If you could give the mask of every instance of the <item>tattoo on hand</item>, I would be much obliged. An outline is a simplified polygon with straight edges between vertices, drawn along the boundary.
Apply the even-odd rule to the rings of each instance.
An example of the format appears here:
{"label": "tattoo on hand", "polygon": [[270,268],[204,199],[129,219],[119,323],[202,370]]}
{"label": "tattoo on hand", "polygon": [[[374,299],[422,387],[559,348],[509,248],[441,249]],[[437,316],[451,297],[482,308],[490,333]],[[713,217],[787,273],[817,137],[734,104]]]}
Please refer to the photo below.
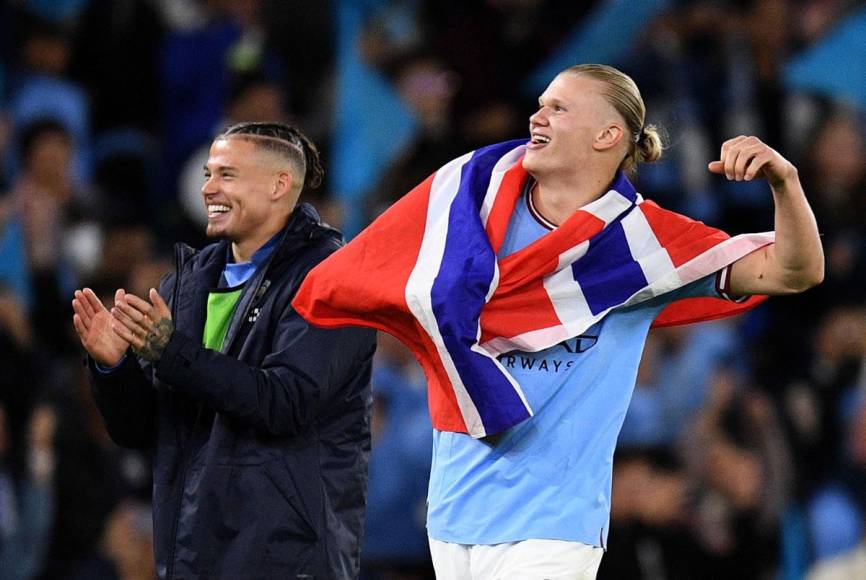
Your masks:
{"label": "tattoo on hand", "polygon": [[173,321],[168,318],[161,318],[153,324],[152,328],[145,337],[144,345],[139,349],[133,351],[138,355],[150,362],[156,362],[160,360],[161,356],[169,341],[174,330]]}

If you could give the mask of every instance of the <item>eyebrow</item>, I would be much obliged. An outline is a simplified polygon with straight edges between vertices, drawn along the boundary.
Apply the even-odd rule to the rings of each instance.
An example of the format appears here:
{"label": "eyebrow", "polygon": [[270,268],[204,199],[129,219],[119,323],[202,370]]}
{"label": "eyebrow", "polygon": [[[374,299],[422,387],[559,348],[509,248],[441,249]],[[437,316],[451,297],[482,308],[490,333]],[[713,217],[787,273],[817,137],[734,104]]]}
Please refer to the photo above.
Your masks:
{"label": "eyebrow", "polygon": [[213,170],[209,169],[207,165],[203,165],[203,171],[207,172],[220,171],[238,171],[237,167],[232,166],[228,166],[222,165],[214,167]]}
{"label": "eyebrow", "polygon": [[[565,102],[555,97],[551,97],[546,100],[551,104],[565,104]],[[543,96],[538,98],[538,102],[539,106],[544,106],[543,100]]]}

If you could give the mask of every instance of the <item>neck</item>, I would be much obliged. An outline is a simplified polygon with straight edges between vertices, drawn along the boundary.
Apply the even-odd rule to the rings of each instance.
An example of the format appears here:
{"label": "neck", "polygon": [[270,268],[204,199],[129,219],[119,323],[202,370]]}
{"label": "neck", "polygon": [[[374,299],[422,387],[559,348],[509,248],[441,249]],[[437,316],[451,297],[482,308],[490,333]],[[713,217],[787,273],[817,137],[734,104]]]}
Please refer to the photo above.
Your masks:
{"label": "neck", "polygon": [[285,226],[278,227],[259,230],[255,235],[241,241],[232,241],[232,252],[236,264],[251,262],[253,254],[261,248],[275,235]]}
{"label": "neck", "polygon": [[607,190],[613,178],[611,174],[599,171],[573,175],[568,178],[547,177],[541,176],[537,178],[537,182],[532,192],[535,208],[544,218],[556,225],[560,225],[564,222],[576,211],[602,196]]}

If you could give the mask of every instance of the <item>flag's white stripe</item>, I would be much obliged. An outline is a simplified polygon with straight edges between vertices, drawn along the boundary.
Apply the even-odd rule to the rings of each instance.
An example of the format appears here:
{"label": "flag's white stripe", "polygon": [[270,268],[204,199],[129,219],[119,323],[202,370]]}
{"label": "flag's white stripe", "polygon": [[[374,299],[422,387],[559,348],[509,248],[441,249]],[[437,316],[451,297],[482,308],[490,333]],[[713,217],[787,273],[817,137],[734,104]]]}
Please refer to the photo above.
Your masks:
{"label": "flag's white stripe", "polygon": [[633,211],[624,217],[621,222],[632,257],[639,265],[649,285],[675,270],[674,265],[667,251],[661,246],[645,216],[642,211]]}
{"label": "flag's white stripe", "polygon": [[558,265],[556,271],[558,272],[564,269],[568,269],[570,272],[570,266],[576,261],[584,256],[588,251],[590,244],[589,239],[579,244],[568,249],[560,254]]}
{"label": "flag's white stripe", "polygon": [[543,344],[551,346],[559,343],[575,336],[567,331],[564,326],[555,326],[547,328],[531,331],[511,338],[497,337],[490,340],[481,345],[484,350],[494,356],[515,350],[529,352],[534,352],[542,349],[537,346]]}
{"label": "flag's white stripe", "polygon": [[706,275],[717,271],[734,262],[744,256],[775,241],[775,232],[770,232],[743,234],[725,240],[704,253],[681,265],[677,270],[683,284],[688,284]]}
{"label": "flag's white stripe", "polygon": [[506,154],[497,161],[493,168],[488,188],[480,210],[480,215],[482,227],[486,229],[488,220],[498,192],[503,179],[508,169],[518,160],[525,150],[525,145],[521,145]]}
{"label": "flag's white stripe", "polygon": [[584,320],[592,315],[580,285],[574,278],[573,271],[569,266],[544,278],[543,284],[556,314],[568,334],[572,329],[572,321],[580,321]]}
{"label": "flag's white stripe", "polygon": [[608,225],[621,214],[632,206],[632,201],[625,197],[615,190],[611,189],[604,195],[592,202],[582,207],[581,210],[588,212],[604,222],[605,226]]}
{"label": "flag's white stripe", "polygon": [[433,310],[431,292],[434,280],[439,271],[447,239],[449,215],[451,205],[459,190],[462,167],[473,157],[471,152],[445,165],[435,174],[431,188],[424,235],[417,260],[408,280],[405,295],[409,309],[422,326],[435,345],[443,366],[454,389],[458,405],[469,433],[476,437],[484,435],[484,428],[480,416],[461,379],[454,363],[446,348],[437,324]]}

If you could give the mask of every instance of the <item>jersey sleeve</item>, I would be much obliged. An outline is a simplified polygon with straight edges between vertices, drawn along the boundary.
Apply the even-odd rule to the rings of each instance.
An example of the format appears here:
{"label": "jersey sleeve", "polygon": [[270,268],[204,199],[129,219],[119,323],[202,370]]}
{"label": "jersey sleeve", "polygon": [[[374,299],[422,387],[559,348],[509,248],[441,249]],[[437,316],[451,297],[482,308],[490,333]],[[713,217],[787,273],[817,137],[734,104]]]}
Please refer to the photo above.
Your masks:
{"label": "jersey sleeve", "polygon": [[659,309],[653,327],[669,326],[712,320],[742,313],[760,304],[767,297],[756,295],[737,296],[731,291],[730,282],[732,265],[728,265],[714,273],[697,280],[679,289],[658,297],[656,305]]}

